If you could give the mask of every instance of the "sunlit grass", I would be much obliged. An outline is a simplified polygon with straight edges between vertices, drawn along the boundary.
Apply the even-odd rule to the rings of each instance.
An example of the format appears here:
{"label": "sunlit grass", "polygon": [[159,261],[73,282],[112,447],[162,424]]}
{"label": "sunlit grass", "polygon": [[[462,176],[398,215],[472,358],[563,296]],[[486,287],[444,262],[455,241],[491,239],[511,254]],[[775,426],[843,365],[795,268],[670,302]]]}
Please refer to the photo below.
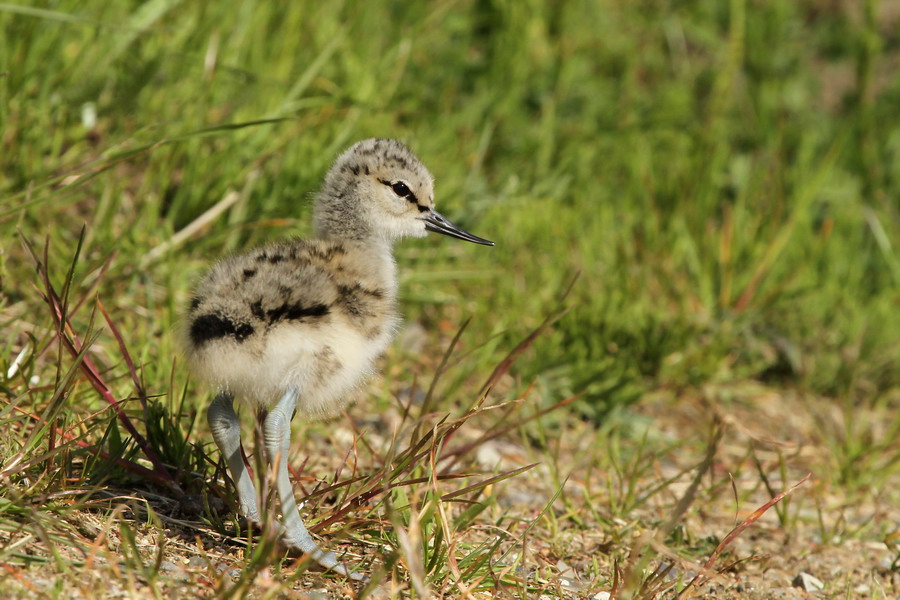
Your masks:
{"label": "sunlit grass", "polygon": [[[207,394],[186,377],[174,335],[191,286],[215,257],[278,237],[309,233],[309,199],[334,155],[354,141],[374,135],[405,139],[436,175],[437,206],[461,226],[498,242],[488,251],[442,240],[404,241],[396,248],[409,333],[385,359],[385,374],[348,418],[326,425],[303,423],[294,466],[313,521],[325,536],[367,556],[367,566],[413,595],[486,593],[566,595],[557,577],[559,560],[591,579],[578,592],[649,598],[685,587],[738,522],[812,471],[815,477],[763,516],[770,530],[838,546],[859,539],[897,549],[896,513],[900,448],[900,292],[900,168],[897,15],[873,0],[855,4],[721,2],[694,6],[590,0],[547,2],[440,1],[387,6],[380,3],[246,2],[231,6],[156,0],[140,3],[0,3],[0,425],[0,580],[27,594],[63,597],[110,579],[118,590],[159,596],[185,585],[209,595],[277,594],[305,580],[305,563],[279,562],[263,537],[250,542],[228,514],[229,485],[201,418]],[[482,383],[546,318],[564,313],[530,343],[482,398]],[[485,466],[504,443],[517,449],[496,469]],[[197,557],[188,575],[164,565]],[[737,550],[713,568],[749,559]],[[723,431],[710,460],[712,431]]]}

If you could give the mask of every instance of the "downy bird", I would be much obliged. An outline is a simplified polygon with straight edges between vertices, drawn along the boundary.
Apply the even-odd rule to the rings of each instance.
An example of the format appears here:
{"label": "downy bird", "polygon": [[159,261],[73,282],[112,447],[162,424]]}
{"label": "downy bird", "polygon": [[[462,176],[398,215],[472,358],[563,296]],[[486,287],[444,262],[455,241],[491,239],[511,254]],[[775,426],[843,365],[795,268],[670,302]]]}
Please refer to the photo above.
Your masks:
{"label": "downy bird", "polygon": [[280,537],[287,548],[309,554],[319,565],[355,580],[366,581],[366,577],[342,564],[333,553],[321,550],[306,528],[299,513],[288,471],[292,417],[311,419],[335,416],[374,370],[375,360],[384,352],[397,328],[397,271],[392,251],[395,240],[405,237],[424,237],[429,231],[484,245],[495,244],[461,229],[435,210],[432,175],[404,144],[391,139],[369,139],[357,143],[340,155],[328,172],[314,203],[314,238],[279,242],[218,261],[195,289],[186,320],[184,347],[192,372],[217,392],[207,412],[210,430],[234,477],[241,513],[251,522],[260,523],[260,498],[243,459],[239,419],[232,404],[236,398],[263,416],[264,442],[281,508]]}

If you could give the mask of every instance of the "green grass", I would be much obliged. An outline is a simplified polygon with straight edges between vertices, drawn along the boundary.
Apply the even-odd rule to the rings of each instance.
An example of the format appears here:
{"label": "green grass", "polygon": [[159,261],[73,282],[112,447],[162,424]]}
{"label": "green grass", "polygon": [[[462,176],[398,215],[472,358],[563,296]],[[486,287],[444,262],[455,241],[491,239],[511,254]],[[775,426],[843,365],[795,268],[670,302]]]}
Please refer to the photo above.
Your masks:
{"label": "green grass", "polygon": [[[63,597],[73,589],[38,586],[42,572],[102,572],[136,593],[166,594],[170,586],[141,540],[158,535],[160,518],[202,523],[209,594],[273,594],[308,575],[275,561],[265,542],[234,559],[244,574],[233,581],[216,570],[212,541],[232,530],[207,503],[229,495],[201,415],[209,393],[188,380],[174,335],[192,285],[215,257],[284,236],[309,234],[310,197],[336,154],[358,139],[378,135],[406,140],[436,175],[438,208],[461,226],[498,243],[492,250],[435,238],[398,244],[404,314],[427,332],[421,352],[395,347],[369,397],[339,424],[297,424],[305,436],[294,463],[328,450],[343,457],[348,426],[357,442],[358,481],[315,458],[302,474],[333,490],[310,501],[315,518],[340,515],[341,502],[374,488],[404,449],[448,412],[452,421],[477,403],[482,382],[520,342],[563,305],[569,310],[521,354],[495,386],[486,406],[518,398],[518,405],[471,414],[457,437],[463,481],[433,479],[440,471],[423,455],[403,477],[416,482],[372,495],[370,509],[326,523],[338,538],[345,525],[386,576],[415,590],[464,595],[465,586],[562,594],[553,565],[584,555],[593,590],[652,597],[669,583],[682,590],[692,576],[666,552],[701,565],[736,523],[699,517],[757,507],[813,470],[816,478],[767,514],[788,537],[848,547],[848,540],[886,541],[895,573],[900,440],[900,79],[900,16],[890,3],[764,2],[665,3],[612,1],[258,2],[61,2],[0,3],[0,423],[11,435],[0,437],[0,534],[12,549],[0,552],[0,582],[13,582],[21,592]],[[541,502],[526,511],[474,487],[462,495],[470,504],[438,500],[498,474],[477,461],[479,433],[516,422],[497,436],[543,466],[493,486],[531,485]],[[404,413],[397,446],[366,446],[368,436],[391,437],[369,418],[407,405],[413,386],[426,390],[444,351],[465,320],[471,319],[429,401]],[[80,531],[86,513],[125,548],[123,566],[98,568],[91,558],[112,543]],[[71,324],[69,352],[56,333],[51,287]],[[203,510],[185,517],[162,499],[196,497]],[[719,427],[726,429],[715,461],[703,459]],[[117,419],[104,395],[124,404],[126,417]],[[257,577],[275,563],[277,586]],[[555,559],[532,557],[531,541]],[[563,409],[539,412],[577,394]],[[870,598],[891,593],[872,583]],[[692,495],[682,489],[704,472]]]}

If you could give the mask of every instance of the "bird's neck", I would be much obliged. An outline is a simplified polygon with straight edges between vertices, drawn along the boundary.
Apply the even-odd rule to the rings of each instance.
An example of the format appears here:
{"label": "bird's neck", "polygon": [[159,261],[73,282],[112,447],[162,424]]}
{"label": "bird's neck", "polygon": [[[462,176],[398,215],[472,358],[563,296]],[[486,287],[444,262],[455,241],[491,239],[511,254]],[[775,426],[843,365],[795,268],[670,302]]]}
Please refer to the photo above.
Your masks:
{"label": "bird's neck", "polygon": [[393,241],[384,230],[375,227],[360,209],[360,203],[353,193],[336,193],[332,191],[323,191],[317,199],[314,208],[314,231],[317,238],[343,247],[347,253],[348,263],[352,272],[361,282],[365,280],[380,288],[383,284],[394,294],[397,286],[396,266],[393,256]]}
{"label": "bird's neck", "polygon": [[362,252],[380,256],[393,261],[393,241],[382,233],[369,230],[361,222],[357,228],[349,229],[327,227],[328,223],[316,220],[314,234],[316,238],[332,243],[339,244],[345,247],[357,249]]}
{"label": "bird's neck", "polygon": [[390,253],[392,241],[374,224],[362,208],[362,203],[355,189],[337,191],[326,186],[316,199],[314,206],[313,217],[315,234],[318,238],[338,242],[356,242],[367,245],[373,249],[378,248]]}
{"label": "bird's neck", "polygon": [[395,298],[398,284],[397,269],[392,250],[392,245],[389,241],[377,236],[367,239],[358,239],[334,236],[322,235],[319,231],[322,240],[340,247],[343,251],[339,278],[358,283],[369,289],[380,289],[387,298]]}

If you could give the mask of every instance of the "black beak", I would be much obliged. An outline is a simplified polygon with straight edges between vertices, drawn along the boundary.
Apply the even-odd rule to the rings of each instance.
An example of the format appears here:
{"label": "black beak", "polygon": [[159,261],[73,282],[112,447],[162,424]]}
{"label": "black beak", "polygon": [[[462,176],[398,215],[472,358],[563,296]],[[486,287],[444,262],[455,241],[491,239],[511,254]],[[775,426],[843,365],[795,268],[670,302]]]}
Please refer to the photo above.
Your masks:
{"label": "black beak", "polygon": [[463,240],[479,244],[490,246],[495,246],[494,242],[479,237],[467,232],[455,225],[435,210],[431,209],[421,218],[426,224],[425,226],[427,231],[439,233]]}

